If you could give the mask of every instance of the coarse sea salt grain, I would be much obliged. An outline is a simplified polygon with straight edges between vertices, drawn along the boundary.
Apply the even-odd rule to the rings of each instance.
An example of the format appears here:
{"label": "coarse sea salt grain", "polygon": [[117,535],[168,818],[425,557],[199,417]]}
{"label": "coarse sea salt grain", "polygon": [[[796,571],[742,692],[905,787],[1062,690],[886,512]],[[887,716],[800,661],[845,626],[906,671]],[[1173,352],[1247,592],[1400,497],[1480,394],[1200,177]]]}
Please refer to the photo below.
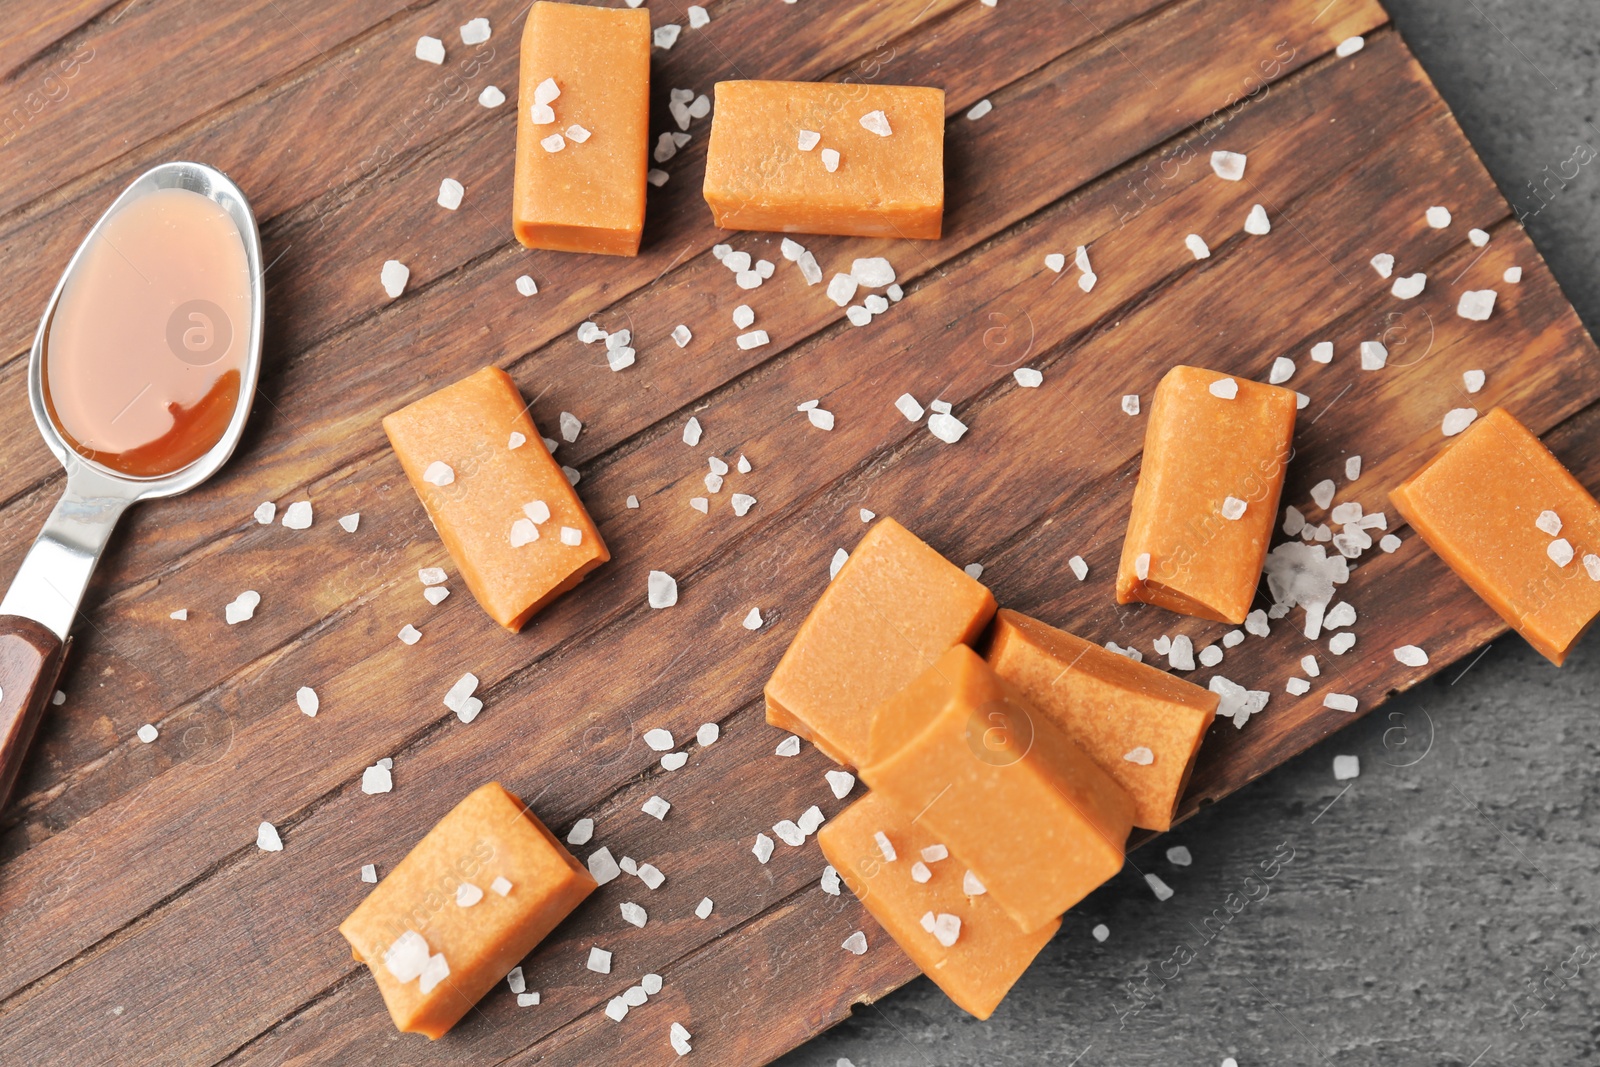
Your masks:
{"label": "coarse sea salt grain", "polygon": [[270,822],[264,821],[259,824],[256,842],[259,849],[263,851],[278,852],[283,850],[283,843],[277,830]]}
{"label": "coarse sea salt grain", "polygon": [[1221,513],[1224,518],[1231,521],[1241,519],[1247,511],[1247,501],[1230,496],[1225,499],[1221,507]]}
{"label": "coarse sea salt grain", "polygon": [[456,896],[456,904],[461,907],[473,907],[483,899],[484,891],[475,884],[468,882],[462,882],[457,885]]}
{"label": "coarse sea salt grain", "polygon": [[441,461],[434,461],[428,465],[423,474],[423,480],[429,484],[439,487],[444,487],[454,483],[455,473],[451,466]]}
{"label": "coarse sea salt grain", "polygon": [[821,157],[825,170],[830,173],[836,172],[841,160],[840,154],[837,150],[830,148],[824,148],[821,152]]}
{"label": "coarse sea salt grain", "polygon": [[387,296],[392,299],[398,298],[403,292],[409,277],[409,268],[399,261],[393,259],[385,261],[380,273],[380,282]]}
{"label": "coarse sea salt grain", "polygon": [[660,764],[664,770],[673,771],[680,769],[687,763],[688,757],[685,752],[672,752],[661,756]]}
{"label": "coarse sea salt grain", "polygon": [[562,151],[566,145],[565,138],[559,133],[553,133],[540,140],[541,147],[548,153],[554,153]]}
{"label": "coarse sea salt grain", "polygon": [[701,29],[711,21],[709,13],[705,7],[698,5],[691,5],[687,7],[688,26],[693,29]]}
{"label": "coarse sea salt grain", "polygon": [[849,276],[862,287],[874,289],[885,288],[896,281],[896,275],[889,261],[884,257],[854,258]]}
{"label": "coarse sea salt grain", "polygon": [[801,129],[798,134],[797,146],[801,152],[808,152],[815,148],[821,141],[821,136],[819,132]]}
{"label": "coarse sea salt grain", "polygon": [[1392,276],[1396,257],[1388,253],[1380,253],[1372,257],[1370,263],[1374,270],[1383,278],[1387,279]]}
{"label": "coarse sea salt grain", "polygon": [[377,882],[377,872],[375,864],[365,864],[360,869],[360,879],[363,883],[374,884]]}
{"label": "coarse sea salt grain", "polygon": [[188,613],[187,609],[177,609],[169,614],[169,618],[178,621],[186,621],[188,617]]}
{"label": "coarse sea salt grain", "polygon": [[1064,254],[1058,253],[1049,253],[1044,258],[1044,263],[1047,269],[1059,274],[1063,271],[1066,263],[1066,258]]}
{"label": "coarse sea salt grain", "polygon": [[752,631],[759,630],[762,626],[764,621],[761,615],[759,607],[752,607],[743,620],[742,624],[744,629]]}
{"label": "coarse sea salt grain", "polygon": [[1564,568],[1572,562],[1575,553],[1571,544],[1565,538],[1558,538],[1550,542],[1547,548],[1547,556],[1559,567]]}
{"label": "coarse sea salt grain", "polygon": [[814,407],[806,412],[809,421],[813,426],[826,431],[830,431],[834,428],[835,420],[832,412],[825,409]]}
{"label": "coarse sea salt grain", "polygon": [[1311,358],[1314,362],[1321,364],[1327,364],[1331,362],[1334,354],[1334,348],[1331,342],[1324,341],[1314,344],[1310,352]]}
{"label": "coarse sea salt grain", "polygon": [[1520,266],[1514,266],[1506,269],[1503,275],[1503,280],[1509,284],[1520,284],[1524,272]]}
{"label": "coarse sea salt grain", "polygon": [[596,947],[591,947],[586,964],[587,969],[597,973],[610,974],[613,954],[609,951]]}
{"label": "coarse sea salt grain", "polygon": [[438,205],[448,210],[454,211],[461,205],[464,194],[464,188],[460,182],[452,178],[445,178],[441,182],[437,199]]}
{"label": "coarse sea salt grain", "polygon": [[647,181],[653,186],[659,188],[665,185],[670,180],[670,175],[667,171],[657,168],[650,168],[647,173]]}
{"label": "coarse sea salt grain", "polygon": [[774,842],[764,833],[757,833],[752,851],[760,863],[765,864],[770,860],[774,849]]}
{"label": "coarse sea salt grain", "polygon": [[655,46],[664,50],[669,50],[675,45],[683,28],[677,24],[669,23],[656,28],[653,32],[652,39]]}
{"label": "coarse sea salt grain", "polygon": [[1341,41],[1334,51],[1338,58],[1347,58],[1361,51],[1364,47],[1365,42],[1363,36],[1352,36]]}
{"label": "coarse sea salt grain", "polygon": [[1429,226],[1436,229],[1442,229],[1447,227],[1451,224],[1452,218],[1451,212],[1446,208],[1441,206],[1431,206],[1425,213],[1425,217]]}
{"label": "coarse sea salt grain", "polygon": [[837,273],[829,280],[826,292],[828,297],[841,307],[848,305],[855,294],[859,284],[856,278],[849,274]]}
{"label": "coarse sea salt grain", "polygon": [[1101,923],[1094,926],[1091,932],[1095,940],[1102,943],[1108,939],[1110,934],[1109,927],[1105,924]]}
{"label": "coarse sea salt grain", "polygon": [[1358,455],[1347,457],[1345,465],[1345,475],[1348,481],[1353,481],[1358,480],[1360,476],[1362,467],[1362,457]]}
{"label": "coarse sea salt grain", "polygon": [[795,757],[801,752],[801,741],[799,737],[791,734],[783,739],[775,748],[775,755],[782,757]]}
{"label": "coarse sea salt grain", "polygon": [[1210,258],[1211,252],[1208,245],[1200,235],[1191,233],[1185,237],[1185,245],[1196,260],[1202,260]]}
{"label": "coarse sea salt grain", "polygon": [[1297,677],[1292,677],[1287,680],[1285,687],[1286,691],[1292,695],[1299,696],[1305,695],[1310,690],[1311,686],[1307,680]]}
{"label": "coarse sea salt grain", "polygon": [[1420,667],[1429,664],[1429,658],[1425,650],[1415,645],[1404,645],[1393,650],[1394,658],[1403,665],[1411,667]]}
{"label": "coarse sea salt grain", "polygon": [[1074,575],[1080,582],[1085,580],[1089,572],[1088,565],[1081,555],[1074,555],[1068,561],[1068,565]]}
{"label": "coarse sea salt grain", "polygon": [[1041,386],[1043,381],[1043,376],[1041,372],[1032,368],[1018,368],[1013,371],[1013,376],[1018,385],[1023,388],[1037,388]]}
{"label": "coarse sea salt grain", "polygon": [[1158,876],[1153,873],[1146,873],[1144,877],[1145,881],[1159,901],[1166,901],[1174,895],[1174,891]]}
{"label": "coarse sea salt grain", "polygon": [[391,792],[393,787],[392,773],[389,767],[381,761],[364,769],[362,779],[361,788],[364,794],[372,795]]}
{"label": "coarse sea salt grain", "polygon": [[1491,317],[1497,298],[1497,292],[1493,290],[1470,290],[1463,293],[1458,301],[1457,312],[1459,316],[1470,321],[1486,321]]}
{"label": "coarse sea salt grain", "polygon": [[1168,862],[1175,866],[1182,867],[1188,867],[1193,863],[1191,851],[1185,846],[1177,845],[1167,849],[1165,854]]}
{"label": "coarse sea salt grain", "polygon": [[865,954],[868,948],[868,944],[865,934],[859,930],[850,935],[841,943],[841,947],[852,954],[857,956]]}
{"label": "coarse sea salt grain", "polygon": [[930,432],[937,438],[947,444],[953,444],[959,441],[966,431],[967,426],[951,414],[942,412],[937,412],[929,417],[927,425]]}
{"label": "coarse sea salt grain", "polygon": [[662,822],[671,809],[670,803],[656,795],[652,795],[641,807],[642,812]]}
{"label": "coarse sea salt grain", "polygon": [[318,696],[310,686],[301,686],[296,692],[296,702],[299,710],[310,717],[315,717],[319,711],[320,703]]}
{"label": "coarse sea salt grain", "polygon": [[620,876],[621,868],[607,847],[602,847],[587,858],[587,866],[591,876],[600,885],[606,884]]}
{"label": "coarse sea salt grain", "polygon": [[708,746],[715,743],[720,737],[720,726],[714,722],[702,723],[696,733],[696,742],[703,746]]}
{"label": "coarse sea salt grain", "polygon": [[842,799],[850,793],[856,781],[855,777],[847,771],[829,770],[824,775],[829,787],[836,799]]}
{"label": "coarse sea salt grain", "polygon": [[497,86],[489,85],[484,88],[478,97],[478,103],[485,108],[492,109],[497,107],[505,102],[505,95]]}
{"label": "coarse sea salt grain", "polygon": [[491,36],[491,28],[488,18],[477,17],[458,27],[462,43],[470,46],[481,44],[489,40]]}
{"label": "coarse sea salt grain", "polygon": [[1537,529],[1552,537],[1558,536],[1562,528],[1562,522],[1557,512],[1546,510],[1540,513],[1534,524]]}
{"label": "coarse sea salt grain", "polygon": [[421,36],[416,43],[414,53],[417,59],[436,65],[442,64],[445,57],[445,49],[443,43],[440,39],[429,36]]}
{"label": "coarse sea salt grain", "polygon": [[1335,755],[1333,762],[1333,773],[1336,781],[1344,781],[1358,777],[1360,772],[1359,765],[1359,757],[1352,755]]}
{"label": "coarse sea salt grain", "polygon": [[226,621],[230,626],[251,619],[261,600],[260,594],[253,590],[246,590],[238,595],[235,600],[226,605],[224,611]]}
{"label": "coarse sea salt grain", "polygon": [[1150,766],[1154,761],[1154,755],[1151,749],[1145,746],[1137,746],[1124,754],[1123,759],[1127,762],[1142,766]]}
{"label": "coarse sea salt grain", "polygon": [[925,413],[923,406],[909,393],[904,393],[895,400],[895,408],[909,421],[914,423],[920,421]]}
{"label": "coarse sea salt grain", "polygon": [[1441,429],[1444,436],[1449,437],[1455,436],[1469,427],[1479,417],[1476,408],[1465,407],[1453,409],[1444,416],[1441,425]]}
{"label": "coarse sea salt grain", "polygon": [[1215,644],[1210,644],[1200,650],[1197,656],[1200,665],[1208,668],[1217,666],[1223,659],[1224,655],[1222,648]]}
{"label": "coarse sea salt grain", "polygon": [[136,731],[136,735],[140,741],[147,744],[155,741],[159,735],[157,728],[153,725],[148,723],[143,725]]}
{"label": "coarse sea salt grain", "polygon": [[1248,214],[1243,228],[1246,233],[1255,236],[1263,236],[1271,233],[1271,223],[1267,212],[1263,205],[1256,203]]}
{"label": "coarse sea salt grain", "polygon": [[1248,157],[1239,153],[1218,150],[1213,152],[1210,158],[1211,167],[1218,177],[1228,181],[1241,181],[1244,175]]}
{"label": "coarse sea salt grain", "polygon": [[1336,693],[1327,693],[1324,698],[1323,705],[1329,709],[1351,713],[1357,712],[1360,702],[1352,695]]}
{"label": "coarse sea salt grain", "polygon": [[746,351],[766,345],[771,340],[766,330],[755,330],[739,334],[736,339],[736,343],[739,348]]}
{"label": "coarse sea salt grain", "polygon": [[1386,364],[1389,353],[1385,345],[1380,342],[1372,341],[1365,341],[1360,343],[1360,355],[1361,369],[1367,371],[1381,370]]}
{"label": "coarse sea salt grain", "polygon": [[1277,385],[1287,381],[1292,377],[1296,369],[1294,361],[1288,357],[1280,356],[1275,358],[1274,362],[1269,372],[1268,378],[1269,384]]}
{"label": "coarse sea salt grain", "polygon": [[269,525],[273,522],[276,514],[276,507],[275,503],[269,501],[259,504],[252,514],[258,524]]}
{"label": "coarse sea salt grain", "polygon": [[971,121],[975,121],[982,118],[990,113],[992,109],[992,102],[987,98],[983,98],[966,111],[966,118]]}
{"label": "coarse sea salt grain", "polygon": [[646,732],[643,736],[644,743],[654,752],[663,752],[671,750],[674,746],[674,738],[671,732],[663,728],[655,728]]}
{"label": "coarse sea salt grain", "polygon": [[1412,299],[1421,294],[1426,288],[1427,274],[1419,273],[1395,279],[1391,288],[1392,295],[1400,299],[1407,300]]}
{"label": "coarse sea salt grain", "polygon": [[869,132],[881,137],[888,137],[893,133],[885,113],[881,110],[876,110],[860,116],[859,125]]}
{"label": "coarse sea salt grain", "polygon": [[566,128],[565,135],[568,141],[581,144],[587,141],[591,135],[589,130],[580,125],[574,124]]}
{"label": "coarse sea salt grain", "polygon": [[1137,416],[1140,412],[1140,397],[1136,394],[1126,394],[1121,399],[1121,410],[1126,414],[1130,416]]}
{"label": "coarse sea salt grain", "polygon": [[1230,377],[1223,377],[1211,383],[1207,389],[1212,395],[1220,399],[1233,400],[1238,396],[1238,384],[1236,380]]}

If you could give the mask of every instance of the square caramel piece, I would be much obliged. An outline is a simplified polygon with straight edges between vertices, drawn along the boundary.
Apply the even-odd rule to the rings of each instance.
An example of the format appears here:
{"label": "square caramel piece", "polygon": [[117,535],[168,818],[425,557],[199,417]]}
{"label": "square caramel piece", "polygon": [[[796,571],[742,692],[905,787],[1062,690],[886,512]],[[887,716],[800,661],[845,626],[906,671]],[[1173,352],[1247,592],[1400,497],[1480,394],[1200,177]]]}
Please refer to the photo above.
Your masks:
{"label": "square caramel piece", "polygon": [[[383,426],[407,476],[469,589],[492,618],[510,631],[519,631],[529,618],[611,557],[599,532],[561,468],[544,444],[514,383],[503,370],[491,366],[423,398],[384,418]],[[562,541],[563,528],[577,531],[577,545]],[[512,449],[513,434],[523,441]]]}
{"label": "square caramel piece", "polygon": [[[875,793],[867,793],[823,826],[817,837],[823,853],[864,907],[916,964],[959,1007],[980,1019],[988,1019],[1010,988],[1059,929],[1059,918],[1025,934],[972,877],[956,856],[927,861],[921,857],[942,855],[941,843]],[[881,833],[889,840],[897,859],[887,862],[876,836]],[[916,881],[911,869],[921,861],[930,874],[926,882]]]}
{"label": "square caramel piece", "polygon": [[1133,801],[1112,779],[968,646],[957,644],[911,684],[876,709],[871,726],[869,763],[859,772],[871,789],[943,844],[973,872],[999,906],[1025,933],[1040,930],[1120,870],[1134,810]]}
{"label": "square caramel piece", "polygon": [[944,195],[943,170],[944,91],[935,88],[832,82],[726,81],[715,85],[715,105],[703,190],[716,225],[725,229],[935,239],[941,236]]}
{"label": "square caramel piece", "polygon": [[1140,473],[1117,577],[1117,603],[1141,601],[1197,618],[1241,624],[1250,610],[1272,535],[1291,447],[1297,404],[1294,391],[1181,364],[1167,373],[1157,387],[1150,410]]}
{"label": "square caramel piece", "polygon": [[517,239],[529,248],[632,256],[638,253],[645,212],[649,141],[648,112],[651,29],[649,11],[539,2],[531,4],[522,38],[512,221]]}
{"label": "square caramel piece", "polygon": [[991,592],[891,518],[883,518],[866,533],[808,615],[765,687],[767,718],[770,724],[805,737],[836,762],[857,767],[865,760],[872,709],[918,677],[951,645],[973,641],[983,630],[997,607]]}
{"label": "square caramel piece", "polygon": [[442,819],[372,891],[339,927],[358,960],[368,965],[397,1028],[436,1039],[445,1033],[597,887],[596,882],[516,796],[494,782],[473,791]]}
{"label": "square caramel piece", "polygon": [[999,676],[1017,687],[1030,705],[1047,717],[1129,795],[1134,804],[1133,825],[1156,831],[1168,831],[1206,732],[1213,720],[1221,697],[1204,688],[1013,611],[1001,609],[994,623],[986,659]]}
{"label": "square caramel piece", "polygon": [[1454,439],[1442,452],[1389,494],[1397,510],[1449,567],[1533,647],[1558,667],[1600,613],[1600,505],[1531,431],[1503,408],[1495,408]]}

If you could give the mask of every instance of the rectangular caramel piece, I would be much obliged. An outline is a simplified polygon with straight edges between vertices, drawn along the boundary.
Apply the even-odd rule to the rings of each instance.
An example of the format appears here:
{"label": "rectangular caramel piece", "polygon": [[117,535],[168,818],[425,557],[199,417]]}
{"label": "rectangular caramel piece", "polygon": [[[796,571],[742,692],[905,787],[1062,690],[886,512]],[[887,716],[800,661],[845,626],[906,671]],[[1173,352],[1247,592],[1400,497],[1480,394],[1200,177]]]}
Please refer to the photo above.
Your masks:
{"label": "rectangular caramel piece", "polygon": [[[728,81],[715,85],[715,106],[703,190],[716,224],[724,229],[935,239],[942,233],[944,92],[935,88],[824,82]],[[878,111],[890,132],[885,137],[863,126],[863,119],[876,126]],[[800,148],[802,132],[821,136],[809,151]],[[836,170],[827,171],[823,152],[839,153]]]}
{"label": "rectangular caramel piece", "polygon": [[1134,803],[1116,783],[969,647],[957,644],[914,682],[876,709],[871,730],[869,763],[860,770],[862,779],[885,800],[940,841],[977,876],[994,900],[1026,932],[1040,930],[1121,869]]}
{"label": "rectangular caramel piece", "polygon": [[[1176,366],[1162,378],[1150,407],[1142,464],[1117,577],[1117,602],[1143,601],[1182,614],[1240,625],[1248,615],[1269,546],[1289,456],[1296,413],[1295,391],[1192,367]],[[1139,578],[1140,558],[1148,555],[1147,577]],[[1235,519],[1228,515],[1242,503],[1245,511]]]}
{"label": "rectangular caramel piece", "polygon": [[[516,239],[529,248],[632,256],[638,253],[645,212],[648,159],[648,111],[651,34],[649,12],[541,2],[531,5],[522,38],[513,210]],[[545,79],[552,79],[560,94],[545,105],[553,114],[542,113],[535,96]],[[550,152],[542,142],[559,135],[562,147]],[[571,133],[574,126],[589,134],[582,142]]]}
{"label": "rectangular caramel piece", "polygon": [[872,709],[923,673],[949,646],[975,640],[997,608],[991,592],[891,518],[883,518],[868,531],[808,615],[765,687],[768,723],[806,737],[834,761],[857,767],[865,761]]}
{"label": "rectangular caramel piece", "polygon": [[[1133,825],[1157,831],[1168,831],[1206,732],[1216,714],[1220,696],[1201,687],[1013,611],[1001,609],[995,621],[986,658],[999,676],[1017,687],[1030,705],[1046,716],[1128,794],[1134,803]],[[1151,760],[1143,763],[1141,749],[1148,749]]]}
{"label": "rectangular caramel piece", "polygon": [[[943,844],[875,794],[867,793],[822,827],[817,836],[824,855],[873,917],[930,979],[961,1008],[980,1019],[988,1019],[1010,988],[1060,927],[1059,918],[1025,934],[985,892],[969,896],[965,890],[967,869],[955,856],[926,862],[931,876],[924,884],[913,879],[910,868],[922,858],[923,850]],[[960,923],[948,948],[924,924],[924,917],[953,916]],[[885,834],[897,854],[896,861],[886,862],[875,835]],[[938,929],[949,938],[950,922]]]}
{"label": "rectangular caramel piece", "polygon": [[[517,631],[538,611],[610,557],[601,535],[562,470],[544,444],[514,383],[504,371],[490,366],[384,418],[383,426],[406,474],[467,585],[487,613],[508,630]],[[436,485],[425,477],[435,462],[449,468],[449,484]],[[531,526],[538,538],[520,545],[513,544],[513,527],[524,538]],[[563,527],[578,531],[578,545],[562,543]],[[514,433],[524,438],[518,448],[508,447]],[[542,502],[550,517],[536,523]]]}
{"label": "rectangular caramel piece", "polygon": [[[356,959],[368,965],[398,1030],[439,1038],[597,887],[596,882],[516,797],[494,782],[474,790],[437,824],[339,926]],[[448,976],[426,973],[414,977],[403,971],[407,943],[421,948],[420,936],[429,958],[442,954]],[[510,884],[503,896],[496,886],[497,878]]]}
{"label": "rectangular caramel piece", "polygon": [[[1531,431],[1503,408],[1495,408],[1470,426],[1429,463],[1389,494],[1396,509],[1458,576],[1544,656],[1558,666],[1600,613],[1600,505]],[[1560,524],[1556,535],[1540,528],[1541,514],[1552,511]]]}

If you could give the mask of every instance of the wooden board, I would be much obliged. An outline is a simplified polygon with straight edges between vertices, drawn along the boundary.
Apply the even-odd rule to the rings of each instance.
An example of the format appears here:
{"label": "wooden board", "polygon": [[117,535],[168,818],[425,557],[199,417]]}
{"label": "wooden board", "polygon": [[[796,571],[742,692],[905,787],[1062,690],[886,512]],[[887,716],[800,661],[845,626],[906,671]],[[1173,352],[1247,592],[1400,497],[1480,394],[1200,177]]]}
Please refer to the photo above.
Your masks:
{"label": "wooden board", "polygon": [[[669,1023],[690,1028],[699,1062],[752,1063],[774,1058],[915,975],[906,959],[850,898],[822,894],[814,845],[754,861],[754,834],[816,802],[836,813],[817,752],[779,760],[760,706],[760,686],[827,579],[828,558],[860,537],[859,508],[895,515],[960,563],[979,562],[1001,601],[1092,637],[1145,648],[1162,632],[1214,641],[1225,628],[1112,604],[1111,587],[1144,427],[1117,406],[1181,360],[1260,378],[1279,354],[1298,360],[1294,386],[1309,395],[1286,500],[1363,455],[1355,496],[1369,508],[1441,443],[1438,425],[1471,367],[1489,374],[1476,406],[1508,405],[1591,485],[1600,484],[1596,350],[1432,86],[1372,0],[1075,0],[1074,4],[729,0],[708,5],[713,22],[654,55],[658,122],[672,86],[707,91],[718,77],[826,78],[943,86],[948,94],[949,213],[939,243],[806,239],[830,273],[859,255],[887,254],[909,294],[866,329],[855,329],[758,234],[719,235],[698,196],[706,123],[652,192],[644,252],[636,261],[529,253],[508,240],[513,115],[475,104],[484,84],[514,85],[520,5],[245,3],[23,3],[0,50],[0,240],[10,299],[0,304],[0,564],[13,568],[61,484],[25,409],[26,349],[51,285],[91,220],[135,173],[162,158],[199,158],[227,170],[255,200],[270,268],[268,358],[254,419],[238,457],[202,490],[131,513],[93,587],[65,679],[0,840],[0,1062],[510,1063],[670,1062]],[[387,870],[463,793],[492,778],[521,793],[553,828],[595,817],[596,840],[668,874],[657,892],[625,877],[601,890],[527,962],[537,1009],[497,991],[442,1042],[399,1037],[334,927],[363,894],[360,865]],[[381,415],[490,361],[509,368],[547,433],[566,409],[586,425],[561,451],[616,557],[518,637],[498,632],[460,587],[438,608],[423,602],[415,570],[447,561],[380,433]],[[1501,623],[1405,530],[1400,552],[1365,556],[1343,594],[1360,609],[1359,641],[1298,701],[1281,690],[1307,646],[1289,623],[1230,652],[1220,671],[1275,695],[1248,727],[1211,730],[1184,811],[1224,797],[1351,720],[1319,706],[1325,691],[1357,694],[1363,714],[1502,631]],[[971,431],[947,447],[892,409],[902,391],[950,400]],[[704,720],[722,723],[722,740],[666,774],[640,735],[660,725],[687,739]],[[585,319],[634,331],[639,365],[615,375],[573,336]],[[773,281],[744,294],[708,252],[721,239],[781,264]],[[1402,304],[1366,263],[1379,250],[1431,278],[1425,295]],[[317,524],[303,533],[256,525],[250,512],[265,500],[312,500]],[[617,1025],[602,1004],[649,970],[665,976],[665,991]],[[465,669],[482,677],[485,712],[464,727],[439,702]],[[1100,282],[1087,296],[1042,257],[1089,245]],[[710,454],[756,466],[693,512]],[[729,312],[748,301],[775,343],[741,353]],[[1500,289],[1495,317],[1478,325],[1453,314],[1463,287]],[[645,574],[676,574],[683,598],[670,612],[645,607]],[[1220,182],[1206,163],[1216,147],[1249,153],[1245,182]],[[411,265],[408,293],[384,301],[377,272],[388,257]],[[229,628],[221,607],[246,587],[263,594],[255,619]],[[361,768],[394,757],[394,793],[362,795]],[[1394,354],[1384,373],[1358,370],[1357,343],[1382,337]],[[478,14],[494,22],[487,45],[462,47],[453,27]],[[838,417],[831,434],[812,428],[793,406],[814,397]],[[410,57],[423,33],[448,41],[443,68]],[[1429,649],[1428,670],[1400,668],[1389,650],[1406,642]],[[1244,236],[1241,221],[1258,201],[1272,213],[1271,236]],[[433,203],[444,176],[468,187],[453,215]],[[593,943],[616,952],[609,978],[581,966]],[[650,911],[643,931],[621,923],[616,905],[634,898]],[[253,847],[260,819],[283,832],[282,854]],[[662,824],[637,813],[652,792],[675,805]],[[315,720],[294,708],[299,685],[321,694]],[[1011,369],[1042,369],[1042,389],[1017,389]],[[734,490],[760,499],[742,520],[725,503]],[[873,947],[858,958],[837,948],[857,928]],[[1197,264],[1182,241],[1202,233],[1214,256]],[[706,426],[701,448],[680,441],[690,414]],[[1433,203],[1454,211],[1448,230],[1423,222]],[[1304,358],[1324,338],[1338,354],[1326,367]],[[1358,33],[1366,50],[1341,60],[1333,47]],[[666,336],[681,321],[696,335],[682,352]],[[768,618],[756,634],[739,625],[752,605]],[[425,634],[414,648],[394,639],[408,621]],[[1084,584],[1064,567],[1074,553],[1090,561]],[[538,297],[516,294],[520,273],[539,280]],[[354,535],[333,520],[361,512]]]}

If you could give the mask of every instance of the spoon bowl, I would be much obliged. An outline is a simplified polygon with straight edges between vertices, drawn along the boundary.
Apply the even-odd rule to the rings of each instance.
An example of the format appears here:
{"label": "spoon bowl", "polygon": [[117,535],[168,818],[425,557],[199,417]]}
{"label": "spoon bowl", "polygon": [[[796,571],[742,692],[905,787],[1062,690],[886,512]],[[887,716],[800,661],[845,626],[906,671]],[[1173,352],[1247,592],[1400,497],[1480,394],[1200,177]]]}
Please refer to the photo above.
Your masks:
{"label": "spoon bowl", "polygon": [[[171,162],[158,165],[137,178],[103,213],[70,260],[48,302],[32,347],[28,375],[29,403],[44,442],[67,472],[65,489],[0,603],[0,809],[7,803],[27,748],[55,685],[84,592],[118,519],[131,503],[181,494],[211,477],[231,455],[241,437],[252,403],[260,371],[264,298],[259,231],[247,198],[231,180],[213,167],[191,162]],[[236,226],[248,272],[248,320],[237,339],[244,346],[236,400],[224,431],[204,453],[170,471],[143,477],[117,471],[73,447],[52,412],[47,396],[46,365],[51,327],[65,288],[115,215],[132,203],[157,191],[175,189],[199,194],[219,206]]]}

